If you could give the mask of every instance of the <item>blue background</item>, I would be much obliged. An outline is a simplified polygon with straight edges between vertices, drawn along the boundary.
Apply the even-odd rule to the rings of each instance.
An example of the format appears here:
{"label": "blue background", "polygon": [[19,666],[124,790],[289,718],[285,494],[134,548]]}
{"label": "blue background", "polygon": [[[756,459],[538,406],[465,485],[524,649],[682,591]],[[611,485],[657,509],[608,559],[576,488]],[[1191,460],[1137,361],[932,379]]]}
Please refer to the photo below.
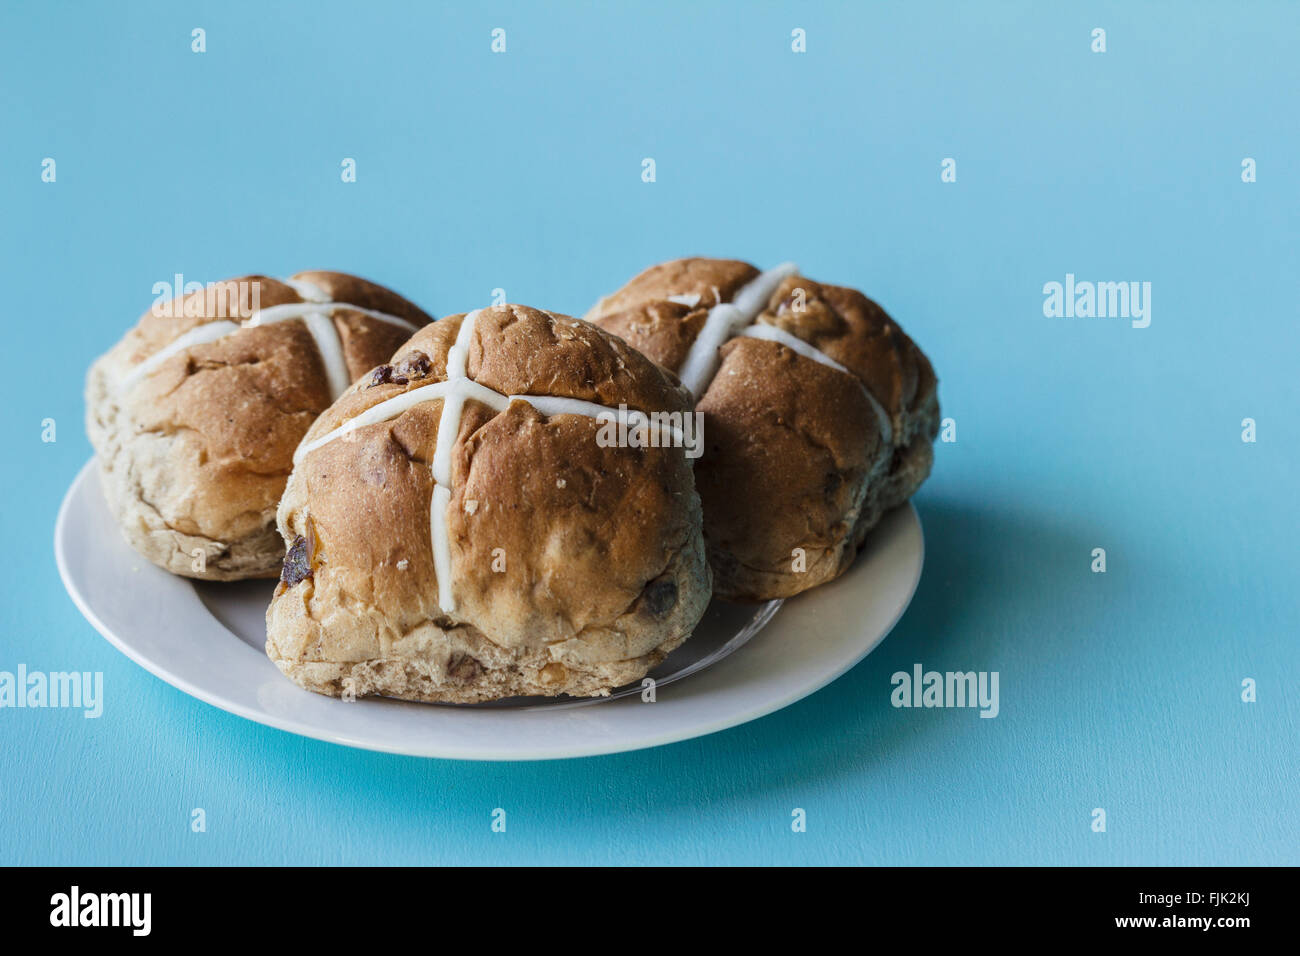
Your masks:
{"label": "blue background", "polygon": [[[440,6],[396,3],[6,4],[0,14],[0,205],[5,327],[0,669],[104,671],[107,705],[98,721],[72,711],[0,710],[0,862],[87,863],[1300,863],[1296,447],[1297,417],[1300,5],[655,3]],[[334,267],[379,279],[441,315],[483,304],[499,285],[511,300],[577,313],[648,264],[691,253],[800,263],[812,277],[860,287],[883,303],[932,356],[959,440],[939,446],[934,475],[915,499],[927,533],[927,567],[912,607],[878,651],[835,684],[780,713],[724,733],[659,749],[583,761],[486,766],[356,752],[254,725],[188,698],[117,654],[78,614],[59,583],[50,545],[57,504],[90,450],[81,429],[83,370],[151,304],[153,282]],[[1001,672],[1001,714],[891,708],[889,676],[913,666]],[[1044,318],[1042,285],[1065,277],[1152,282],[1152,322]],[[507,54],[490,54],[490,30],[507,28]],[[1090,573],[1092,548],[1108,550],[1108,573]],[[207,29],[207,53],[190,52],[191,28]],[[1092,28],[1107,29],[1108,53],[1090,52]],[[957,159],[958,182],[940,183],[942,158]],[[791,808],[807,809],[808,832],[791,833]],[[506,835],[489,831],[496,806],[510,813]],[[208,833],[190,832],[192,807],[206,809]],[[1242,418],[1258,420],[1258,443],[1241,442]],[[357,159],[358,182],[340,182],[342,158]],[[790,52],[792,28],[807,30],[807,54]],[[57,183],[40,182],[42,158],[57,159]],[[1108,810],[1108,832],[1091,832],[1092,808]],[[1258,183],[1241,182],[1245,156],[1257,159]],[[642,158],[657,160],[657,183],[641,182]],[[1245,677],[1258,681],[1258,703],[1240,701]],[[57,443],[40,442],[45,417],[58,421]]]}

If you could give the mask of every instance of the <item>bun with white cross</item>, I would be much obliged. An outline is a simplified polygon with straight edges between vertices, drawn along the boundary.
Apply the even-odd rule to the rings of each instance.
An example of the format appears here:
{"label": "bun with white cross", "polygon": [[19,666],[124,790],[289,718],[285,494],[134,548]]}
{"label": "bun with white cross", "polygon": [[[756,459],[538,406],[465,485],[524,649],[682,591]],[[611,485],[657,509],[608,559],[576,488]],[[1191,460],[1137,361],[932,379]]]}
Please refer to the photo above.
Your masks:
{"label": "bun with white cross", "polygon": [[705,611],[711,592],[691,460],[682,439],[692,400],[673,377],[619,339],[577,319],[518,305],[503,305],[445,318],[418,333],[385,364],[353,385],[311,428],[300,447],[278,514],[288,554],[267,618],[267,653],[285,675],[308,690],[340,697],[379,695],[418,701],[468,703],[524,695],[600,696],[642,677],[688,637]]}
{"label": "bun with white cross", "polygon": [[718,597],[736,600],[762,600],[791,596],[836,578],[849,566],[882,514],[905,501],[929,475],[940,418],[935,374],[926,356],[880,306],[856,290],[810,281],[792,263],[762,271],[743,261],[687,257],[653,266],[595,305],[586,319],[618,335],[682,379],[704,414],[704,449],[695,473],[703,504],[706,542]]}
{"label": "bun with white cross", "polygon": [[292,454],[312,423],[350,384],[432,320],[422,310],[383,286],[340,272],[310,271],[285,279],[251,276],[219,282],[151,308],[120,342],[93,364],[86,379],[87,430],[98,459],[102,485],[111,511],[129,543],[143,556],[172,573],[215,581],[276,576],[285,550],[275,525],[275,511],[292,466]]}

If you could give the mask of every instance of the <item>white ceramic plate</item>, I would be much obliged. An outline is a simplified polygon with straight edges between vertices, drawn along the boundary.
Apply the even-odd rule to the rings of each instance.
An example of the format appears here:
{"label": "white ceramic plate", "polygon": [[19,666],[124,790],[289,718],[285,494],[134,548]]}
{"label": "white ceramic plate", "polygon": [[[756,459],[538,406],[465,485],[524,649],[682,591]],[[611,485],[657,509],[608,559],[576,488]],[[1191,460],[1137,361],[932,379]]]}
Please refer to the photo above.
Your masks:
{"label": "white ceramic plate", "polygon": [[771,713],[819,689],[852,667],[883,639],[906,608],[917,586],[924,557],[920,523],[910,504],[895,510],[874,530],[856,564],[838,580],[789,601],[754,607],[714,602],[697,632],[656,670],[656,701],[643,702],[638,685],[608,700],[524,699],[481,706],[435,706],[375,699],[346,702],[304,691],[284,678],[264,654],[264,613],[274,582],[198,583],[163,572],[131,550],[114,524],[103,499],[93,458],[81,471],[64,499],[55,528],[55,555],[64,584],[81,612],[115,647],[155,675],[192,696],[242,717],[291,732],[349,746],[418,756],[488,760],[548,759],[613,753],[670,743],[722,730]]}

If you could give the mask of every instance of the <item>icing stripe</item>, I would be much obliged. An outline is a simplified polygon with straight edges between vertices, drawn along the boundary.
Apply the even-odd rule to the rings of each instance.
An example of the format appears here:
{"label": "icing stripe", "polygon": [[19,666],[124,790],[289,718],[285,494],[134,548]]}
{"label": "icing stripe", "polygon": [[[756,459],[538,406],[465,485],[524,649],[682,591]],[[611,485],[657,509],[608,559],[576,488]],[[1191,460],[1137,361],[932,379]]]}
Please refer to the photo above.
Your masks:
{"label": "icing stripe", "polygon": [[331,317],[323,311],[313,311],[302,317],[315,342],[325,370],[332,399],[337,399],[349,386],[351,379],[348,371],[340,334]]}
{"label": "icing stripe", "polygon": [[718,350],[749,321],[741,311],[732,305],[724,303],[711,308],[703,327],[691,346],[679,372],[680,379],[698,402],[716,373],[720,363]]}
{"label": "icing stripe", "polygon": [[451,587],[452,577],[450,539],[446,517],[451,501],[451,492],[449,488],[440,484],[435,484],[430,507],[430,531],[435,572],[439,592],[438,597],[440,608],[447,614],[455,610],[455,602]]}
{"label": "icing stripe", "polygon": [[701,399],[719,366],[718,351],[727,340],[736,335],[746,326],[753,323],[772,294],[784,279],[798,272],[795,263],[785,263],[761,273],[738,291],[731,303],[720,303],[710,310],[703,327],[688,351],[679,371],[679,378],[697,400]]}
{"label": "icing stripe", "polygon": [[324,302],[308,301],[310,302],[286,303],[261,309],[254,313],[243,325],[248,326],[268,325],[291,319],[302,318],[311,314],[323,314],[343,310],[356,312],[370,318],[414,332],[419,330],[420,326],[415,323],[400,316],[369,309],[348,303],[328,301]]}
{"label": "icing stripe", "polygon": [[329,293],[317,284],[305,279],[286,278],[279,281],[293,289],[302,299],[309,302],[324,303],[330,301]]}
{"label": "icing stripe", "polygon": [[[678,376],[699,402],[717,372],[720,362],[717,352],[729,338],[741,336],[776,342],[803,356],[849,375],[857,382],[870,402],[879,421],[885,442],[892,445],[892,424],[882,405],[857,375],[822,351],[801,339],[773,325],[755,323],[771,296],[785,278],[798,273],[795,263],[786,263],[763,272],[740,289],[731,303],[723,303],[711,309],[704,326],[689,350]],[[667,296],[670,301],[683,301],[690,296]]]}
{"label": "icing stripe", "polygon": [[859,386],[870,402],[878,419],[884,442],[892,445],[892,427],[889,417],[880,403],[862,381],[846,367],[810,344],[778,327],[766,324],[755,324],[743,330],[741,336],[776,342],[810,359],[849,375]]}
{"label": "icing stripe", "polygon": [[785,279],[798,273],[798,266],[792,262],[787,262],[762,272],[757,277],[740,289],[733,300],[733,304],[753,320],[758,316],[777,288]]}
{"label": "icing stripe", "polygon": [[449,350],[446,363],[448,378],[463,378],[468,376],[468,362],[470,342],[481,310],[475,310],[465,315],[454,343]]}
{"label": "icing stripe", "polygon": [[[283,304],[259,310],[243,323],[243,327],[259,327],[302,318],[313,338],[325,368],[332,399],[336,400],[347,388],[351,381],[343,351],[342,336],[329,313],[341,310],[353,311],[373,319],[413,332],[418,330],[418,326],[403,318],[346,303],[314,300],[309,302]],[[317,287],[313,287],[317,293],[323,292]]]}
{"label": "icing stripe", "polygon": [[[510,401],[519,400],[528,403],[544,416],[550,417],[565,414],[585,416],[601,421],[622,422],[630,430],[653,430],[658,433],[659,441],[649,447],[686,447],[686,440],[681,429],[668,423],[655,421],[652,416],[635,409],[617,409],[577,399],[549,396],[510,395]],[[670,438],[668,442],[662,441],[665,430]]]}
{"label": "icing stripe", "polygon": [[438,382],[409,391],[375,404],[324,435],[300,445],[294,456],[295,466],[311,452],[360,428],[394,419],[416,405],[444,398],[459,391],[464,398],[477,400],[499,412],[506,410],[511,402],[518,400],[529,404],[548,417],[564,414],[582,415],[600,420],[604,416],[613,421],[624,420],[629,428],[637,429],[655,427],[668,431],[678,445],[685,443],[680,429],[670,425],[653,423],[647,413],[632,409],[623,410],[575,399],[554,396],[504,395],[468,379]]}
{"label": "icing stripe", "polygon": [[[458,330],[456,339],[447,354],[446,369],[447,380],[454,384],[445,399],[439,422],[436,448],[432,466],[435,484],[451,489],[450,459],[455,440],[459,432],[460,421],[466,399],[465,384],[468,380],[468,363],[469,351],[480,310],[475,310],[465,315]],[[440,601],[445,611],[452,610],[441,599],[443,579],[439,577]],[[441,542],[435,538],[435,553]]]}
{"label": "icing stripe", "polygon": [[305,455],[359,428],[393,419],[412,407],[444,397],[453,386],[453,382],[439,382],[401,394],[372,406],[333,430],[311,441],[300,444],[294,455],[294,464],[298,464]]}
{"label": "icing stripe", "polygon": [[740,336],[762,339],[779,343],[808,358],[847,374],[852,374],[846,367],[810,344],[778,327],[767,324],[755,324],[739,332]]}
{"label": "icing stripe", "polygon": [[258,310],[240,324],[222,319],[192,329],[133,367],[119,382],[119,390],[126,391],[155,370],[168,359],[189,347],[212,342],[245,328],[265,326],[295,319],[303,319],[312,336],[324,365],[332,400],[336,400],[347,388],[351,381],[344,356],[341,335],[329,314],[344,309],[413,332],[420,330],[419,325],[402,317],[369,309],[348,303],[329,301],[328,293],[319,286],[306,280],[279,279],[308,302],[287,303]]}
{"label": "icing stripe", "polygon": [[[532,406],[540,413],[548,417],[567,414],[598,418],[604,415],[618,416],[618,410],[583,400],[564,397],[552,396],[510,395],[510,400],[518,400],[526,402]],[[630,426],[636,417],[645,418],[644,413],[634,410],[629,410],[626,416]]]}
{"label": "icing stripe", "polygon": [[469,379],[450,379],[451,387],[444,399],[444,406],[440,417],[435,454],[432,465],[435,482],[451,488],[451,456],[459,430],[465,402],[472,399],[489,406],[497,412],[505,411],[511,402],[507,397]]}

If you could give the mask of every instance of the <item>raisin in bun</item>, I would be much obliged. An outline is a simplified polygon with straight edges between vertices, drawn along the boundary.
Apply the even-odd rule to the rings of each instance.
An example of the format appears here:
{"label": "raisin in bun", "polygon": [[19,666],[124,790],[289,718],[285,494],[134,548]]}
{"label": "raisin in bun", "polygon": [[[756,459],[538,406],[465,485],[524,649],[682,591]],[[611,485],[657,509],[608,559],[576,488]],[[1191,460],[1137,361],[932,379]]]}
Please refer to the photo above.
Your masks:
{"label": "raisin in bun", "polygon": [[870,529],[885,511],[905,501],[929,475],[939,420],[937,379],[927,358],[880,306],[856,290],[811,281],[789,264],[766,272],[740,261],[688,258],[652,266],[594,307],[586,319],[618,335],[681,378],[704,414],[704,455],[697,463],[696,478],[704,509],[705,533],[718,596],[738,600],[762,600],[793,595],[838,577],[852,561]]}
{"label": "raisin in bun", "polygon": [[357,383],[317,421],[304,440],[279,509],[279,527],[290,550],[267,617],[267,653],[285,675],[308,690],[335,696],[376,695],[430,702],[474,702],[520,695],[600,695],[641,677],[690,634],[706,608],[711,591],[691,462],[669,436],[634,447],[602,437],[600,415],[620,406],[646,413],[688,414],[691,399],[672,377],[617,338],[579,320],[518,305],[505,305],[442,319],[418,333],[384,366]]}
{"label": "raisin in bun", "polygon": [[359,375],[368,371],[431,319],[419,308],[382,286],[343,273],[311,271],[284,280],[255,276],[223,281],[151,309],[121,341],[91,366],[87,381],[87,427],[100,464],[101,482],[110,507],[131,546],[152,562],[176,574],[216,581],[276,576],[285,552],[275,525],[275,510],[291,468],[293,452],[313,421]]}

